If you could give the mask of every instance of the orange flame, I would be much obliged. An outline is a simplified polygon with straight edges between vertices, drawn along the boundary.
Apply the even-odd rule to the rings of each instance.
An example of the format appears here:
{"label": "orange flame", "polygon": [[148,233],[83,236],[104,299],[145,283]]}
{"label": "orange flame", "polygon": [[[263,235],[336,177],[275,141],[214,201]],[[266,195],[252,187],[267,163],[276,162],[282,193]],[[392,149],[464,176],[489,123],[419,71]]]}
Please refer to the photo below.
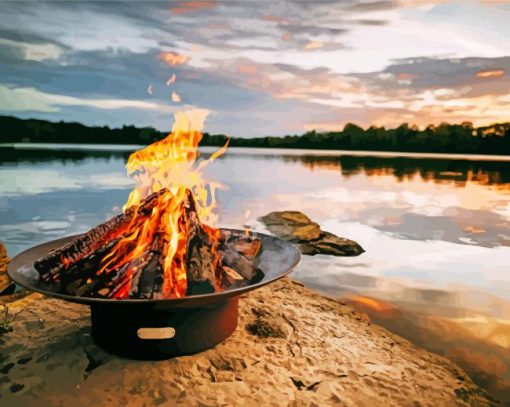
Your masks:
{"label": "orange flame", "polygon": [[176,77],[175,73],[166,81],[166,85],[169,86],[176,81]]}
{"label": "orange flame", "polygon": [[[128,174],[134,177],[136,185],[130,194],[123,210],[135,205],[153,193],[164,189],[150,215],[145,217],[134,217],[126,232],[109,255],[103,259],[101,273],[113,270],[148,257],[153,249],[154,242],[160,239],[163,255],[163,272],[164,276],[163,291],[165,297],[173,296],[178,297],[185,295],[187,289],[185,264],[188,232],[187,227],[187,209],[190,205],[188,191],[194,195],[197,214],[202,222],[215,224],[216,218],[213,212],[216,205],[215,192],[220,185],[205,180],[202,174],[203,169],[211,162],[226,151],[227,145],[217,151],[207,160],[197,163],[198,145],[202,138],[201,129],[209,111],[198,109],[176,113],[172,132],[165,138],[131,154],[126,165]],[[203,225],[206,232],[213,241],[218,241],[219,231],[209,226]],[[129,295],[130,284],[126,284],[123,289],[114,294],[116,298],[123,298]],[[129,279],[133,278],[136,269],[136,265],[126,272]]]}
{"label": "orange flame", "polygon": [[171,97],[172,101],[178,103],[176,102],[181,102],[181,98],[174,90],[171,95]]}
{"label": "orange flame", "polygon": [[66,269],[69,268],[69,267],[72,263],[72,261],[68,258],[64,256],[61,256],[61,261],[64,265]]}

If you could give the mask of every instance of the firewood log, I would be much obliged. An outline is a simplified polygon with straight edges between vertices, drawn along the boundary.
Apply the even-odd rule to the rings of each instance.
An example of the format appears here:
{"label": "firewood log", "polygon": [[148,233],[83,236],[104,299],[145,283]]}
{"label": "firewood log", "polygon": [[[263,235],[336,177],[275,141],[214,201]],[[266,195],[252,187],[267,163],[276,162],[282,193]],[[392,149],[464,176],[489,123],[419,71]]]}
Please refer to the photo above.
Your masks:
{"label": "firewood log", "polygon": [[140,273],[137,275],[137,279],[131,282],[131,290],[130,297],[137,298],[163,298],[164,278],[164,258],[166,242],[165,243],[164,234],[158,233],[154,239],[152,246],[147,256],[147,260],[140,269]]}
{"label": "firewood log", "polygon": [[70,265],[69,268],[62,270],[59,276],[59,280],[62,291],[74,295],[79,295],[79,291],[85,291],[89,289],[83,287],[86,286],[92,288],[97,282],[97,273],[101,268],[101,263],[104,258],[117,244],[120,239],[116,239],[109,242],[98,249],[80,259],[76,262]]}
{"label": "firewood log", "polygon": [[216,281],[215,275],[216,267],[215,256],[213,252],[213,243],[200,224],[196,213],[190,211],[188,215],[188,234],[186,267],[187,283],[187,295],[191,295],[211,293],[215,291]]}
{"label": "firewood log", "polygon": [[243,287],[249,285],[249,281],[247,280],[234,270],[227,266],[223,266],[220,263],[218,267],[219,271],[219,284],[222,289],[227,289],[238,288]]}
{"label": "firewood log", "polygon": [[219,248],[221,266],[231,268],[251,283],[255,283],[261,280],[264,276],[263,272],[255,265],[253,261],[248,260],[244,255],[236,251],[234,247],[225,242]]}
{"label": "firewood log", "polygon": [[114,298],[118,299],[125,298],[134,298],[137,296],[138,288],[138,282],[143,269],[148,264],[148,253],[146,253],[139,258],[135,259],[114,271],[115,276],[106,283],[105,287],[97,291],[97,293],[107,298]]}
{"label": "firewood log", "polygon": [[79,287],[73,294],[79,296],[83,296],[99,298],[133,298],[137,296],[133,292],[133,287],[137,287],[142,268],[147,264],[148,252],[145,252],[141,257],[128,262],[121,266],[110,270],[105,271],[98,275],[97,274],[90,278],[87,283]]}
{"label": "firewood log", "polygon": [[94,228],[88,232],[69,243],[52,251],[47,255],[35,262],[34,266],[40,274],[42,280],[46,282],[58,280],[61,272],[67,268],[71,264],[76,262],[83,257],[99,248],[107,241],[121,234],[137,216],[148,216],[157,203],[159,198],[169,190],[163,189],[154,193],[141,202],[140,205],[130,207],[125,212]]}
{"label": "firewood log", "polygon": [[245,235],[233,234],[229,231],[221,230],[220,240],[223,245],[227,245],[231,247],[236,251],[243,254],[247,259],[252,260],[256,258],[262,247],[262,240],[252,235]]}
{"label": "firewood log", "polygon": [[254,283],[260,281],[263,277],[263,273],[254,263],[255,258],[259,253],[262,247],[262,240],[252,235],[239,235],[227,230],[221,230],[219,250],[221,256],[220,261],[221,267],[225,270],[222,277],[222,281],[226,281],[232,284],[240,285],[241,283],[232,277],[232,270],[241,276],[250,283]]}
{"label": "firewood log", "polygon": [[[135,298],[163,298],[165,294],[164,291],[164,265],[168,242],[166,240],[164,230],[160,227],[154,238],[147,260],[141,268],[140,273],[136,274],[137,279],[131,282],[131,290],[130,297]],[[198,221],[198,217],[196,213],[196,205],[191,190],[186,189],[186,198],[183,204],[185,209],[183,215],[185,224],[191,217],[197,220],[197,224],[192,227],[200,227]]]}
{"label": "firewood log", "polygon": [[[115,251],[122,253],[121,257],[130,253],[133,247],[125,246],[126,239],[121,247],[118,243],[131,232],[142,226],[149,216],[153,217],[161,211],[153,212],[160,199],[169,190],[163,189],[143,200],[139,206],[130,208],[124,213],[100,225],[66,245],[53,251],[34,264],[43,281],[59,282],[62,292],[77,296],[86,296],[98,298],[164,298],[168,293],[164,292],[165,281],[164,267],[168,244],[165,228],[161,219],[150,219],[159,225],[153,236],[145,236],[151,241],[144,253],[137,258],[120,264],[113,262],[104,269],[106,257]],[[187,190],[179,226],[186,235],[185,240],[178,244],[185,244],[185,258],[173,259],[186,267],[186,295],[192,295],[212,293],[219,289],[237,288],[261,281],[263,274],[254,262],[262,246],[261,240],[252,236],[242,236],[226,231],[217,234],[215,230],[200,222],[191,190]],[[136,239],[131,244],[136,245]]]}

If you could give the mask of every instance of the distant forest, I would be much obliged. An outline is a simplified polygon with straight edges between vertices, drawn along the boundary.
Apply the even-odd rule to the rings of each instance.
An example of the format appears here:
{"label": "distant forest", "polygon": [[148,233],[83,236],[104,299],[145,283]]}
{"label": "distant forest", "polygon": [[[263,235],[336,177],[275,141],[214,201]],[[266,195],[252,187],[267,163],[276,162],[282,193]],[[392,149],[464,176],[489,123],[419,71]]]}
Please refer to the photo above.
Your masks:
{"label": "distant forest", "polygon": [[[300,135],[291,135],[279,137],[242,138],[230,137],[230,146],[239,147],[283,148],[324,149],[442,153],[489,154],[510,155],[510,122],[475,128],[469,121],[461,124],[452,124],[442,123],[436,126],[430,125],[422,130],[404,123],[398,127],[390,129],[374,126],[364,129],[354,124],[347,124],[342,131],[324,132],[311,131]],[[91,127],[77,123],[55,122],[31,119],[21,119],[9,116],[0,116],[0,143],[43,143],[148,144],[164,138],[167,134],[150,127],[140,128],[125,125],[121,128]],[[225,135],[212,135],[205,133],[201,145],[210,146],[219,146],[224,144],[227,138]]]}

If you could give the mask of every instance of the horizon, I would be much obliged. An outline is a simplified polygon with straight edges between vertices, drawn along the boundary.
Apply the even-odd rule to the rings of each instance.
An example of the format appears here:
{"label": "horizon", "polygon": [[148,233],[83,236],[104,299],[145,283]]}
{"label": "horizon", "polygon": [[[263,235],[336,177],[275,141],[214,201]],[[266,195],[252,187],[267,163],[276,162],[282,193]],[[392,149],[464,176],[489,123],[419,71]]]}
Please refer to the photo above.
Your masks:
{"label": "horizon", "polygon": [[[401,126],[406,125],[411,129],[416,127],[419,131],[423,131],[430,127],[437,127],[442,125],[453,126],[461,126],[467,123],[472,125],[474,129],[485,128],[490,128],[495,126],[510,125],[510,121],[506,122],[495,122],[480,126],[476,126],[471,122],[466,121],[462,122],[451,122],[431,123],[421,126],[411,123],[404,122],[394,126],[376,126],[378,125],[363,126],[357,123],[348,122],[336,130],[326,130],[312,129],[304,131],[299,134],[286,134],[272,135],[268,134],[251,137],[233,136],[223,133],[212,133],[204,129],[203,134],[208,134],[212,136],[224,136],[230,138],[250,139],[270,137],[279,138],[283,138],[287,136],[301,136],[307,133],[313,132],[320,133],[325,133],[344,132],[346,125],[354,125],[366,131],[372,128],[383,129],[388,131],[396,129]],[[149,128],[162,133],[170,133],[171,129],[163,130],[157,129],[151,126],[138,126],[134,124],[125,123],[118,126],[111,126],[107,124],[103,125],[90,125],[78,121],[54,120],[50,120],[33,117],[27,117],[25,118],[13,115],[0,114],[0,118],[13,118],[25,121],[36,120],[46,121],[53,124],[76,124],[91,128],[94,127],[107,127],[111,130],[121,129],[125,127],[133,127],[138,129]]]}
{"label": "horizon", "polygon": [[344,2],[272,2],[262,9],[254,2],[178,1],[129,4],[125,3],[29,2],[5,2],[0,22],[0,73],[0,114],[54,121],[78,122],[88,126],[120,127],[128,122],[137,127],[153,127],[159,131],[167,131],[171,126],[174,111],[192,107],[209,109],[205,132],[246,138],[341,130],[349,122],[364,128],[372,126],[391,128],[407,123],[423,128],[430,124],[472,122],[475,127],[510,121],[510,56],[503,43],[510,35],[510,2],[500,0],[434,1],[420,0],[388,1],[349,0]]}

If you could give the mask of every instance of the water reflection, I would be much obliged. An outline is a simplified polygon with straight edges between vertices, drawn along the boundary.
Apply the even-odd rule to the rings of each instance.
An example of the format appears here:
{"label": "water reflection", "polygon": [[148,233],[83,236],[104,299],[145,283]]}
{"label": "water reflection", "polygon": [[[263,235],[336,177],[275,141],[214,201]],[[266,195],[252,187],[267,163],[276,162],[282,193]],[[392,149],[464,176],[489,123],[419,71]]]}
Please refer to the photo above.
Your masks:
{"label": "water reflection", "polygon": [[478,385],[488,390],[493,397],[504,402],[508,402],[510,391],[510,356],[508,350],[508,341],[510,337],[510,322],[497,320],[482,316],[468,317],[453,319],[434,316],[422,312],[410,311],[408,308],[376,299],[362,296],[352,296],[345,301],[359,310],[368,314],[374,323],[381,325],[420,346],[441,355],[446,356],[461,366]]}
{"label": "water reflection", "polygon": [[[479,383],[503,400],[510,401],[510,276],[507,269],[510,252],[510,162],[455,159],[350,156],[293,151],[232,149],[207,169],[205,176],[226,186],[220,193],[220,218],[223,226],[236,227],[249,223],[259,230],[264,230],[256,218],[274,210],[301,210],[319,223],[323,229],[358,241],[367,252],[356,258],[306,257],[293,277],[332,297],[342,298],[369,315],[376,322],[426,348],[454,359]],[[119,212],[132,186],[132,181],[126,177],[124,165],[130,151],[72,150],[23,150],[0,147],[0,234],[11,256],[26,248],[50,239],[81,232]],[[215,149],[203,149],[205,158]]]}
{"label": "water reflection", "polygon": [[114,158],[125,160],[129,157],[130,151],[125,151],[111,150],[105,151],[94,149],[95,150],[79,149],[53,149],[45,148],[41,149],[29,148],[0,147],[0,166],[16,164],[31,163],[57,162],[64,163],[79,163],[92,158],[108,161]]}
{"label": "water reflection", "polygon": [[[227,155],[233,156],[248,157],[252,159],[273,160],[288,162],[298,162],[313,171],[314,169],[340,171],[344,178],[362,173],[369,176],[380,176],[393,175],[398,182],[418,176],[424,181],[443,182],[453,183],[457,186],[462,187],[471,182],[495,186],[506,189],[510,189],[510,172],[508,168],[509,161],[477,161],[462,159],[448,159],[393,157],[351,156],[347,155],[337,156],[328,156],[301,154],[280,154],[280,150],[266,150],[258,149],[258,154],[252,154],[243,149],[230,148],[228,154],[219,159],[226,159]],[[115,158],[126,160],[135,148],[123,149],[100,150],[96,148],[87,150],[86,145],[76,149],[25,148],[5,147],[0,146],[0,165],[28,162],[37,163],[50,161],[69,162],[77,163],[92,158],[108,160]],[[202,152],[206,157],[215,149],[211,147],[202,148]]]}
{"label": "water reflection", "polygon": [[381,157],[360,157],[349,156],[333,157],[327,156],[323,157],[306,155],[300,156],[287,155],[283,157],[285,161],[299,161],[312,170],[317,169],[328,169],[340,171],[343,176],[347,177],[361,173],[371,176],[377,176],[392,175],[399,181],[416,178],[418,176],[424,181],[431,181],[439,183],[447,182],[459,187],[463,187],[470,182],[478,183],[484,185],[492,185],[507,189],[510,187],[510,172],[508,168],[508,162],[494,161],[485,161],[457,160],[451,159],[447,160],[398,157],[389,158]]}

